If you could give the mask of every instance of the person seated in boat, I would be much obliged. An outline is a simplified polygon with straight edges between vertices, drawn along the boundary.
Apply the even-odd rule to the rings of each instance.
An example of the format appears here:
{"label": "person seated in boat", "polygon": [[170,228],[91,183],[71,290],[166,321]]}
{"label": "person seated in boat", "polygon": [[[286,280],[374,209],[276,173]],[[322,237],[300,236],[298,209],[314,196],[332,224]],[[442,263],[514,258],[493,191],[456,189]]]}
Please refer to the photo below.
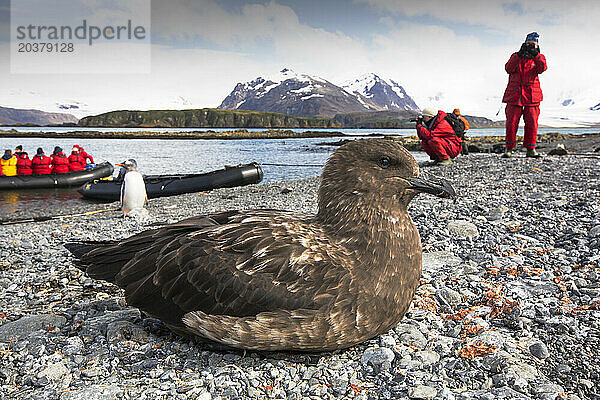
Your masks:
{"label": "person seated in boat", "polygon": [[68,158],[69,164],[69,172],[82,171],[85,169],[85,158],[80,154],[78,146],[74,146],[72,149],[72,153],[71,154]]}
{"label": "person seated in boat", "polygon": [[11,150],[7,149],[4,154],[0,159],[0,164],[2,172],[1,171],[2,175],[7,176],[13,176],[17,175],[17,158],[13,155]]}
{"label": "person seated in boat", "polygon": [[52,162],[50,157],[46,156],[42,148],[38,148],[37,153],[32,159],[32,167],[34,175],[49,174],[51,173],[51,166]]}
{"label": "person seated in boat", "polygon": [[79,148],[79,152],[84,159],[86,160],[87,164],[94,164],[94,162],[93,157],[84,150],[84,148],[78,145],[73,146]]}
{"label": "person seated in boat", "polygon": [[53,153],[51,157],[52,168],[51,173],[55,174],[58,173],[69,173],[69,161],[67,157],[59,146],[56,146]]}
{"label": "person seated in boat", "polygon": [[17,161],[17,174],[20,175],[32,175],[32,160],[30,160],[27,152],[21,151],[17,156],[18,160]]}

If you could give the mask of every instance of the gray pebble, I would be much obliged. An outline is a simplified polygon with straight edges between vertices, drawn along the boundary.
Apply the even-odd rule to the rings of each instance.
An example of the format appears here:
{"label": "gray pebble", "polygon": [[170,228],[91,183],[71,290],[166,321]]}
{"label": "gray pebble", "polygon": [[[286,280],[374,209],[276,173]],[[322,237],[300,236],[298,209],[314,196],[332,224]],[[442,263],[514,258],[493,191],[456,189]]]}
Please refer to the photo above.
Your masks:
{"label": "gray pebble", "polygon": [[381,371],[386,371],[390,369],[391,365],[394,360],[395,356],[394,352],[388,348],[373,348],[375,347],[366,349],[361,358],[361,363],[365,366],[371,365],[378,374]]}
{"label": "gray pebble", "polygon": [[543,342],[539,341],[534,343],[529,346],[529,349],[532,355],[533,355],[539,359],[545,359],[549,357],[550,355],[547,347]]}
{"label": "gray pebble", "polygon": [[25,338],[33,333],[44,332],[54,327],[59,328],[63,326],[67,321],[65,317],[59,315],[47,314],[41,314],[43,315],[27,316],[15,321],[6,323],[0,326],[0,342],[6,342],[24,339]]}

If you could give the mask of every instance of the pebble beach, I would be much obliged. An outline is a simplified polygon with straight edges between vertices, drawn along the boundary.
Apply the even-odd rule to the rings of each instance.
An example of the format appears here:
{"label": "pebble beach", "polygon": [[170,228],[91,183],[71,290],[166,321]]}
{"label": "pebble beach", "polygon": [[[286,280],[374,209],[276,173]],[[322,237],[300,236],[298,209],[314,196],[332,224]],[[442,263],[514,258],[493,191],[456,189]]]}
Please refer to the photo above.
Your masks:
{"label": "pebble beach", "polygon": [[[210,212],[231,209],[272,208],[315,214],[319,178],[269,183],[151,200],[146,215],[123,219],[118,211],[106,211],[84,216],[0,227],[0,399],[59,399],[63,400],[154,399],[457,399],[600,399],[600,157],[570,155],[528,159],[521,153],[511,159],[502,159],[497,155],[481,153],[457,158],[453,165],[424,167],[421,174],[449,179],[460,196],[453,201],[420,194],[408,209],[421,235],[424,250],[421,283],[407,316],[390,332],[349,349],[328,353],[270,353],[237,350],[172,334],[158,321],[125,304],[122,291],[112,284],[92,280],[75,267],[64,243],[76,240],[116,240],[159,225]],[[49,215],[63,215],[118,208],[118,203],[100,204],[81,201],[66,208],[42,210]]]}

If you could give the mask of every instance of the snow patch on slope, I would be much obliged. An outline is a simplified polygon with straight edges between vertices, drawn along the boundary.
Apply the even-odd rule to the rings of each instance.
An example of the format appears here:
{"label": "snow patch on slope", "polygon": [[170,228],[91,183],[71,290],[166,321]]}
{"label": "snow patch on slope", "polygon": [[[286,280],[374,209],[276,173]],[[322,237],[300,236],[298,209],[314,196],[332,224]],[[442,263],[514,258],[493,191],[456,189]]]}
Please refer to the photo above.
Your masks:
{"label": "snow patch on slope", "polygon": [[325,96],[321,94],[312,94],[310,95],[301,97],[302,102],[303,101],[312,98],[324,97]]}
{"label": "snow patch on slope", "polygon": [[372,96],[370,92],[373,87],[380,79],[378,76],[372,73],[368,73],[362,75],[358,78],[354,80],[348,81],[342,85],[342,88],[351,93],[357,92],[362,95],[366,97]]}

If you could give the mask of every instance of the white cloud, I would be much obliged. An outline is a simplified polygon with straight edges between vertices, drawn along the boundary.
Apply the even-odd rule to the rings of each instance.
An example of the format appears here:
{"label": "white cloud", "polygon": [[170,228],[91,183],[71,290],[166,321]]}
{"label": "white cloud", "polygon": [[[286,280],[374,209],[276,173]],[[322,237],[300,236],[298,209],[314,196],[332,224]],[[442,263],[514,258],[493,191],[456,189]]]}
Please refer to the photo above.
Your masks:
{"label": "white cloud", "polygon": [[[507,79],[503,67],[510,54],[517,49],[527,33],[536,30],[540,35],[540,46],[548,61],[548,70],[539,77],[546,97],[541,109],[558,113],[557,104],[571,94],[582,99],[581,108],[589,107],[600,101],[600,93],[596,92],[600,84],[600,74],[596,71],[600,61],[596,41],[600,34],[600,29],[597,22],[600,18],[600,3],[594,1],[574,0],[569,2],[550,0],[530,2],[517,1],[509,4],[498,1],[470,1],[452,2],[429,0],[415,2],[388,0],[355,0],[387,13],[386,19],[389,25],[389,15],[403,15],[407,17],[430,16],[450,26],[463,22],[476,27],[460,29],[463,34],[457,35],[450,29],[432,25],[403,24],[391,29],[389,33],[375,36],[375,41],[380,48],[379,65],[391,66],[396,64],[398,72],[390,74],[406,84],[409,94],[415,97],[420,106],[439,90],[446,97],[438,103],[448,108],[453,101],[468,105],[477,113],[493,117],[499,105]],[[480,29],[497,36],[504,35],[509,46],[490,45],[475,33]],[[511,6],[522,11],[522,14],[509,11]],[[452,54],[459,47],[461,55]],[[465,35],[464,31],[472,31],[471,35]],[[387,65],[382,63],[384,59],[389,61]]]}
{"label": "white cloud", "polygon": [[[97,76],[75,75],[55,75],[50,78],[43,75],[9,75],[1,64],[7,60],[0,60],[0,101],[4,106],[29,107],[34,105],[47,111],[56,111],[56,104],[73,98],[89,106],[85,109],[74,111],[78,116],[118,109],[178,108],[181,96],[189,101],[191,107],[217,107],[238,82],[245,81],[288,67],[301,72],[318,75],[335,82],[340,82],[352,77],[354,69],[367,70],[371,67],[366,51],[359,42],[339,32],[334,33],[300,23],[293,9],[273,2],[265,4],[252,4],[244,6],[240,13],[229,12],[211,0],[201,1],[178,0],[167,2],[153,2],[153,33],[179,42],[201,38],[224,48],[255,48],[256,44],[268,43],[269,49],[257,49],[262,54],[234,51],[178,48],[153,44],[152,49],[152,71],[150,75]],[[36,95],[30,94],[28,88],[35,89]],[[0,54],[7,54],[5,50],[0,48]]]}
{"label": "white cloud", "polygon": [[[283,67],[289,67],[301,73],[319,76],[338,84],[366,72],[380,73],[399,82],[421,107],[433,103],[447,110],[459,106],[465,113],[495,117],[507,80],[504,64],[512,52],[517,50],[526,33],[535,30],[539,31],[542,50],[548,58],[549,70],[540,77],[545,95],[544,109],[550,110],[560,99],[570,95],[600,101],[600,94],[593,93],[600,85],[600,74],[595,71],[600,61],[595,41],[599,35],[597,24],[600,7],[589,1],[574,0],[567,6],[561,1],[513,2],[522,8],[523,15],[506,11],[501,1],[475,1],[447,2],[435,1],[355,0],[383,11],[379,24],[369,37],[352,36],[353,26],[348,26],[345,32],[330,32],[327,26],[315,27],[301,22],[293,8],[272,1],[264,4],[248,4],[237,10],[226,9],[214,0],[153,1],[153,33],[165,42],[189,46],[195,43],[212,44],[216,50],[179,48],[158,44],[153,45],[151,75],[103,76],[70,75],[49,77],[42,75],[9,76],[2,64],[7,61],[0,56],[0,104],[29,107],[35,104],[48,111],[59,101],[74,99],[87,104],[87,109],[77,115],[127,108],[145,109],[217,106],[238,82],[250,80],[261,75],[269,75]],[[397,23],[400,14],[410,17],[429,15],[440,21],[451,21],[445,26],[438,24]],[[505,43],[489,44],[479,35],[481,31],[507,37]],[[458,34],[450,28],[461,21],[467,24]],[[26,94],[33,89],[37,94]]]}
{"label": "white cloud", "polygon": [[[365,67],[369,65],[367,52],[362,43],[340,32],[331,32],[300,23],[297,15],[291,7],[281,5],[273,1],[265,4],[249,4],[244,6],[239,13],[227,11],[214,1],[175,0],[167,2],[158,2],[154,7],[153,32],[164,37],[180,40],[191,40],[198,37],[221,46],[237,46],[243,48],[258,48],[261,56],[271,50],[269,63],[276,63],[280,67],[288,66],[296,70],[320,75],[328,79],[336,79],[342,74],[344,79],[349,64],[355,67]],[[272,71],[262,71],[267,74]]]}
{"label": "white cloud", "polygon": [[450,29],[438,26],[427,26],[412,24],[406,24],[385,34],[375,35],[373,39],[376,47],[373,53],[373,63],[382,74],[389,76],[403,85],[420,107],[433,105],[446,109],[459,107],[466,113],[489,113],[497,110],[499,100],[494,96],[501,96],[506,80],[503,66],[510,53],[497,48],[485,47],[475,38],[458,37]]}
{"label": "white cloud", "polygon": [[[406,1],[390,0],[353,0],[357,3],[367,4],[373,8],[384,12],[404,15],[408,17],[425,16],[430,16],[439,20],[455,23],[464,23],[494,28],[517,35],[517,32],[541,29],[552,25],[561,26],[576,26],[582,30],[597,30],[597,22],[600,17],[600,8],[596,0],[571,0],[567,3],[563,0],[509,1],[498,0],[494,1],[468,0],[455,1],[435,0]],[[518,33],[519,38],[524,35]]]}
{"label": "white cloud", "polygon": [[[152,70],[150,74],[106,75],[65,74],[51,75],[25,74],[10,75],[8,58],[0,57],[0,104],[7,107],[24,108],[37,108],[45,111],[60,112],[59,104],[81,103],[81,109],[68,111],[79,117],[119,109],[163,109],[217,107],[233,87],[237,76],[255,77],[264,66],[258,65],[242,53],[189,49],[174,49],[164,46],[154,45],[152,53]],[[0,43],[0,54],[7,54],[8,43]]]}

